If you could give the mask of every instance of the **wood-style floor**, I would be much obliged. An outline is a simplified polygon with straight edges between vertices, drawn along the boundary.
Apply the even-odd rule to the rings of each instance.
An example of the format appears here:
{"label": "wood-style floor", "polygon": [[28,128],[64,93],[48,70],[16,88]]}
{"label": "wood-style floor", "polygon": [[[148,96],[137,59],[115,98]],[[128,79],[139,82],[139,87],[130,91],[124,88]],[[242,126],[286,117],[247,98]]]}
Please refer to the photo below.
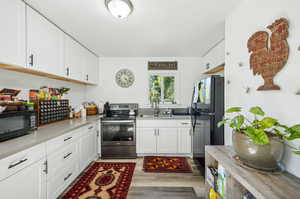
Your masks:
{"label": "wood-style floor", "polygon": [[[117,160],[97,160],[103,162],[136,162],[136,166],[130,190],[127,199],[137,199],[137,194],[139,199],[150,199],[151,197],[140,195],[141,190],[145,191],[145,192],[149,191],[148,193],[156,194],[154,199],[160,199],[159,194],[164,198],[171,198],[178,199],[185,198],[189,199],[192,198],[191,188],[193,188],[195,193],[198,198],[203,197],[205,192],[204,177],[203,177],[192,159],[189,159],[189,162],[192,168],[193,173],[146,173],[143,170],[143,158],[139,158],[134,160],[127,159]],[[177,192],[177,196],[183,196],[181,197],[173,197]],[[178,194],[180,191],[181,190],[181,194]],[[143,187],[148,189],[142,189]],[[165,197],[169,195],[171,197]]]}

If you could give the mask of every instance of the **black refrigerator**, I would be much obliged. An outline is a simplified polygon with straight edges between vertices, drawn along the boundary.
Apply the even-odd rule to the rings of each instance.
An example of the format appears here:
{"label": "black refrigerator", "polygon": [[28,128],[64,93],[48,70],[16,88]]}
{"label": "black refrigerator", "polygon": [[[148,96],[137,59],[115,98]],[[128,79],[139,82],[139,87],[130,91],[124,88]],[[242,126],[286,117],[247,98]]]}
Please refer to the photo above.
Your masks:
{"label": "black refrigerator", "polygon": [[203,158],[205,155],[205,145],[224,145],[224,127],[217,128],[217,123],[223,119],[224,111],[224,77],[213,75],[200,80],[194,87],[191,108],[191,116],[193,132],[193,154],[194,158]]}

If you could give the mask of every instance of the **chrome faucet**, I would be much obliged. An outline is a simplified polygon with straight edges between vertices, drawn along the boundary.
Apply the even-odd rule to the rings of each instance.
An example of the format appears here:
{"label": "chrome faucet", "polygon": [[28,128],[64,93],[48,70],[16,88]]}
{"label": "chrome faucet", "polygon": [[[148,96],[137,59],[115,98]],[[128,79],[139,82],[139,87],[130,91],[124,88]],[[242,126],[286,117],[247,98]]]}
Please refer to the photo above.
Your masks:
{"label": "chrome faucet", "polygon": [[157,117],[159,116],[160,111],[159,106],[159,102],[155,101],[154,104],[154,116]]}

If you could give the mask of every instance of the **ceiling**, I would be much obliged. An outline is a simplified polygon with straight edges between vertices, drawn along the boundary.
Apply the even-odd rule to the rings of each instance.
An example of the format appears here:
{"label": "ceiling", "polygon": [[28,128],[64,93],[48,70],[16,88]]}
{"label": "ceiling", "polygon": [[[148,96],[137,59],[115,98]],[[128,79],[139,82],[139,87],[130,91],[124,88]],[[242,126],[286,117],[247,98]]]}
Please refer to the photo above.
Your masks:
{"label": "ceiling", "polygon": [[239,0],[136,0],[132,0],[134,7],[134,12],[126,19],[121,20],[115,18],[107,11],[103,0],[28,0],[26,1],[50,19],[64,30],[69,33],[83,44],[100,56],[105,57],[197,57],[201,56],[212,46],[224,38],[225,20],[226,15],[235,7]]}

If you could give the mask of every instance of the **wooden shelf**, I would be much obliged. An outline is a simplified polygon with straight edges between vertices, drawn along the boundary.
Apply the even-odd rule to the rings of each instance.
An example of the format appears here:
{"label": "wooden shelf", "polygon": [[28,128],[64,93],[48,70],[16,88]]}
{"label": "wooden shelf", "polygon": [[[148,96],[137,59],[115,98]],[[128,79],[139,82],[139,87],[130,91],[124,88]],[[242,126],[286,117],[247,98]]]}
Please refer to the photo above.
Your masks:
{"label": "wooden shelf", "polygon": [[210,75],[215,74],[219,72],[224,71],[225,67],[225,64],[221,64],[223,65],[220,65],[204,73],[205,74],[206,74]]}
{"label": "wooden shelf", "polygon": [[[235,154],[232,147],[220,146],[206,146],[205,153],[206,168],[212,164],[216,161],[225,168],[228,176],[226,174],[226,186],[225,195],[226,199],[240,199],[244,192],[248,191],[254,195],[258,199],[296,199],[300,198],[300,179],[286,172],[273,174],[269,173],[256,172],[252,170],[243,168],[237,164],[233,158]],[[208,182],[206,187],[209,188]]]}
{"label": "wooden shelf", "polygon": [[62,77],[57,75],[54,75],[37,71],[28,69],[29,68],[25,68],[17,66],[8,65],[4,64],[0,64],[0,69],[3,69],[12,71],[19,72],[36,76],[45,77],[52,79],[60,80],[73,83],[84,85],[94,85],[96,84],[87,83],[89,82],[84,82],[67,78],[66,77]]}

